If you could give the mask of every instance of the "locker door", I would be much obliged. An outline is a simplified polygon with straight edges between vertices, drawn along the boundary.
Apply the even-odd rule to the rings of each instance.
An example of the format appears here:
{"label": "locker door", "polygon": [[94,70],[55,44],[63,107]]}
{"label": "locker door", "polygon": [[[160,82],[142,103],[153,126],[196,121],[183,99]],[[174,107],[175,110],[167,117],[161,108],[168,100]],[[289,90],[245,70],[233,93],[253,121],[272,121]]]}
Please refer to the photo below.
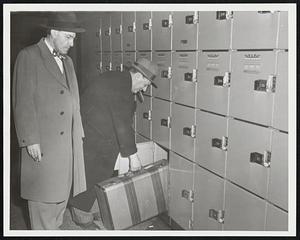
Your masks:
{"label": "locker door", "polygon": [[229,112],[231,116],[245,120],[269,126],[271,126],[271,119],[273,99],[275,83],[274,85],[275,61],[275,52],[271,51],[256,52],[236,52],[232,54],[232,69],[231,78]]}
{"label": "locker door", "polygon": [[135,135],[136,143],[149,142],[149,139],[148,139],[141,135],[137,133]]}
{"label": "locker door", "polygon": [[194,190],[194,204],[193,208],[194,214],[193,213],[194,219],[194,230],[222,230],[222,224],[217,221],[217,219],[213,218],[210,212],[215,211],[223,210],[224,192],[224,180],[221,178],[211,173],[196,165],[195,166],[194,184],[195,183]]}
{"label": "locker door", "polygon": [[102,26],[101,30],[102,38],[102,51],[105,52],[110,52],[111,50],[111,35],[110,18],[110,13],[104,13],[101,19],[102,19]]}
{"label": "locker door", "polygon": [[157,63],[159,71],[159,75],[155,78],[155,82],[158,88],[152,88],[153,92],[153,96],[155,96],[163,99],[170,100],[170,96],[171,78],[170,69],[171,71],[171,52],[153,52],[152,54],[152,58],[153,62]]}
{"label": "locker door", "polygon": [[111,71],[111,53],[102,53],[102,70],[103,72],[107,71]]}
{"label": "locker door", "polygon": [[[138,52],[136,53],[136,57],[137,59],[141,58],[145,58],[149,60],[151,60],[151,52]],[[147,88],[147,89],[144,93],[149,96],[152,96],[152,85],[149,85]]]}
{"label": "locker door", "polygon": [[173,12],[173,39],[172,50],[197,50],[197,32],[198,28],[197,24],[198,20],[198,14],[197,12],[177,11],[178,12]]}
{"label": "locker door", "polygon": [[197,76],[197,67],[196,63],[197,53],[195,52],[174,52],[172,58],[173,56],[172,63],[172,101],[176,102],[190,106],[195,106],[195,96]]}
{"label": "locker door", "polygon": [[122,68],[122,53],[116,53],[116,52],[114,53],[113,51],[112,56],[112,70],[115,71],[120,71],[124,70]]}
{"label": "locker door", "polygon": [[124,52],[123,55],[123,69],[128,70],[128,69],[132,64],[135,60],[136,58],[135,54],[137,53],[134,52]]}
{"label": "locker door", "polygon": [[152,12],[152,46],[153,50],[171,50],[171,21],[170,23],[171,12]]}
{"label": "locker door", "polygon": [[197,116],[196,127],[197,125],[196,138],[195,150],[196,154],[195,157],[195,162],[204,167],[224,177],[226,155],[227,149],[227,118],[197,110]]}
{"label": "locker door", "polygon": [[156,98],[153,98],[152,107],[153,111],[152,112],[152,139],[156,142],[169,149],[169,143],[170,123],[170,102],[161,100]]}
{"label": "locker door", "polygon": [[122,13],[120,12],[112,12],[111,15],[111,35],[112,47],[112,51],[122,51],[121,45],[122,27],[121,23]]}
{"label": "locker door", "polygon": [[123,17],[122,21],[123,25],[122,29],[123,45],[123,50],[126,51],[135,51],[135,33],[136,29],[135,20],[135,13],[133,12],[123,12],[122,17]]}
{"label": "locker door", "polygon": [[150,137],[151,117],[151,97],[145,96],[144,97],[144,101],[143,103],[137,102],[136,119],[136,131],[140,134],[148,138],[152,138]]}
{"label": "locker door", "polygon": [[151,50],[151,23],[152,25],[151,18],[151,12],[136,12],[136,49],[139,50]]}
{"label": "locker door", "polygon": [[270,156],[271,155],[270,142],[271,131],[267,128],[252,124],[230,119],[229,121],[228,138],[227,172],[227,178],[239,185],[247,189],[264,198],[266,198],[267,188],[267,180]]}
{"label": "locker door", "polygon": [[281,49],[288,49],[288,12],[286,11],[281,11],[280,14],[279,32],[278,41],[278,48]]}
{"label": "locker door", "polygon": [[234,185],[227,181],[225,188],[226,188],[225,195],[225,211],[224,230],[233,230],[256,231],[264,231],[265,209],[265,201],[258,197]]}
{"label": "locker door", "polygon": [[267,210],[266,227],[265,231],[287,231],[288,229],[288,213],[283,211],[280,209],[270,204],[267,204]]}
{"label": "locker door", "polygon": [[197,107],[206,110],[214,112],[225,115],[227,115],[228,103],[228,97],[230,82],[230,52],[200,52],[199,57],[197,83],[198,92],[197,93]]}
{"label": "locker door", "polygon": [[271,165],[270,170],[269,183],[268,200],[278,206],[288,211],[288,134],[283,133],[275,130],[272,135],[272,148]]}
{"label": "locker door", "polygon": [[277,66],[276,86],[275,93],[274,107],[273,120],[273,127],[281,130],[288,131],[288,52],[283,52],[283,51],[278,53]]}
{"label": "locker door", "polygon": [[195,133],[196,129],[195,124],[195,109],[175,104],[172,104],[171,119],[171,149],[175,152],[193,161],[194,161],[194,144],[196,135]]}
{"label": "locker door", "polygon": [[212,12],[210,11],[200,11],[199,14],[199,49],[230,49],[230,39],[231,29],[232,17],[231,12],[221,11]]}
{"label": "locker door", "polygon": [[170,178],[169,194],[170,198],[169,207],[169,214],[172,219],[184,229],[189,229],[189,221],[192,216],[192,202],[188,198],[188,191],[193,190],[193,167],[194,167],[192,163],[182,158],[176,154],[172,152],[170,152],[169,170]]}
{"label": "locker door", "polygon": [[233,26],[232,45],[233,49],[272,49],[276,48],[276,37],[277,33],[278,21],[279,12],[263,11],[234,11],[233,14]]}

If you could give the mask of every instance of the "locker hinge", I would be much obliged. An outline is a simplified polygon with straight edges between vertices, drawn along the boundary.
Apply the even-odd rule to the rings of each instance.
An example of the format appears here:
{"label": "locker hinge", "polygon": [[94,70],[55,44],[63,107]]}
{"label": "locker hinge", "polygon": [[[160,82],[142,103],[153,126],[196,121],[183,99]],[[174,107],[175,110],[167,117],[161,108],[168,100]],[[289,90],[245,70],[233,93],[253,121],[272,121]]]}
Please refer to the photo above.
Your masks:
{"label": "locker hinge", "polygon": [[171,67],[168,67],[168,79],[171,79],[172,75],[172,71]]}
{"label": "locker hinge", "polygon": [[149,22],[149,30],[153,29],[152,28],[152,19],[150,17]]}
{"label": "locker hinge", "polygon": [[99,32],[98,33],[100,38],[102,33],[101,32],[101,28],[99,28]]}
{"label": "locker hinge", "polygon": [[167,117],[167,119],[161,119],[161,126],[166,126],[164,127],[170,128],[170,117]]}
{"label": "locker hinge", "polygon": [[196,126],[194,125],[191,126],[193,127],[184,127],[183,130],[183,135],[189,136],[193,138],[197,137],[196,136]]}
{"label": "locker hinge", "polygon": [[122,34],[123,30],[121,23],[119,29],[119,34]]}
{"label": "locker hinge", "polygon": [[266,150],[262,155],[262,153],[254,152],[250,153],[250,162],[256,163],[265,167],[268,168],[270,167],[271,159],[271,152]]}
{"label": "locker hinge", "polygon": [[181,196],[191,202],[194,202],[194,192],[193,190],[189,190],[183,189],[181,193]]}
{"label": "locker hinge", "polygon": [[222,224],[224,223],[225,212],[226,211],[222,210],[209,209],[209,217],[214,219],[218,222]]}
{"label": "locker hinge", "polygon": [[188,224],[189,230],[193,230],[194,222],[192,219],[189,219],[189,223]]}
{"label": "locker hinge", "polygon": [[267,80],[263,79],[258,79],[254,81],[254,90],[256,91],[269,92],[273,93],[275,92],[276,84],[276,76],[270,74]]}
{"label": "locker hinge", "polygon": [[196,11],[194,13],[193,23],[195,24],[199,23],[199,13],[200,12]]}
{"label": "locker hinge", "polygon": [[109,71],[113,70],[112,69],[112,62],[110,62],[109,65]]}
{"label": "locker hinge", "polygon": [[173,25],[173,19],[172,14],[169,14],[168,25],[168,26],[170,29]]}
{"label": "locker hinge", "polygon": [[150,122],[151,118],[151,110],[147,111],[149,112],[144,112],[143,114],[143,118],[149,120]]}
{"label": "locker hinge", "polygon": [[233,12],[231,11],[217,11],[216,14],[216,19],[219,20],[227,20],[233,18]]}
{"label": "locker hinge", "polygon": [[227,151],[228,143],[228,137],[222,136],[222,139],[217,138],[213,138],[212,141],[212,146],[220,149],[224,151]]}
{"label": "locker hinge", "polygon": [[120,67],[120,71],[123,71],[123,64],[121,62]]}
{"label": "locker hinge", "polygon": [[133,28],[133,32],[136,32],[136,23],[134,21],[132,26]]}

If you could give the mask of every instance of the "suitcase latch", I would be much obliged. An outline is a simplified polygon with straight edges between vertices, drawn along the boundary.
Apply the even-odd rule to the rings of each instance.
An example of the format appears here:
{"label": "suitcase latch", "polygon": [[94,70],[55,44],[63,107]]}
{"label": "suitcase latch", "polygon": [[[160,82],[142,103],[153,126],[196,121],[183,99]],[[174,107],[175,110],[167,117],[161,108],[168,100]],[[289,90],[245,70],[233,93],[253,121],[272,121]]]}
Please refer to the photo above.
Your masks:
{"label": "suitcase latch", "polygon": [[183,189],[181,193],[181,196],[186,199],[190,201],[191,202],[195,201],[194,200],[194,191],[190,190]]}
{"label": "suitcase latch", "polygon": [[214,219],[218,222],[222,224],[224,223],[225,212],[226,211],[222,210],[209,209],[209,217]]}
{"label": "suitcase latch", "polygon": [[223,136],[222,139],[217,138],[213,138],[212,141],[212,146],[220,149],[224,151],[227,151],[228,143],[228,137]]}
{"label": "suitcase latch", "polygon": [[271,157],[271,152],[269,151],[264,151],[263,155],[262,153],[254,152],[250,153],[250,162],[256,163],[265,167],[268,168],[270,167]]}

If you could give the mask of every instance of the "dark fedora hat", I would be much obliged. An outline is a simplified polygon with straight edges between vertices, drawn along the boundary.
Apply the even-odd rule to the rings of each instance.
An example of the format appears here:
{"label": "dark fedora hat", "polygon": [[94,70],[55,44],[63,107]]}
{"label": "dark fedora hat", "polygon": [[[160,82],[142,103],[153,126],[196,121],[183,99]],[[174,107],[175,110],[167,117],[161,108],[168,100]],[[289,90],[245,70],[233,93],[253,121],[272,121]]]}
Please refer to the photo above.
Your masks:
{"label": "dark fedora hat", "polygon": [[153,62],[145,58],[141,58],[134,62],[133,63],[131,67],[133,67],[134,68],[142,74],[149,80],[150,80],[152,86],[156,88],[157,88],[157,85],[153,82],[158,72],[158,65]]}
{"label": "dark fedora hat", "polygon": [[52,29],[62,31],[73,32],[78,33],[85,32],[85,29],[81,27],[79,21],[78,21],[75,13],[73,12],[53,12],[49,14],[47,23],[45,24],[41,24],[41,26],[48,29]]}

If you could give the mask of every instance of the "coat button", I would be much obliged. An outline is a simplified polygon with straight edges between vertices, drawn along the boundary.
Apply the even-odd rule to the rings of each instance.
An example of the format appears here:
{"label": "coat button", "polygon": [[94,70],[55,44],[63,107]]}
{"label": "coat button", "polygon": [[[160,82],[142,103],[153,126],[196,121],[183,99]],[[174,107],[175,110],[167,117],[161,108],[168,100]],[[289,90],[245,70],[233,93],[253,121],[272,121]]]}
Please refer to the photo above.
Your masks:
{"label": "coat button", "polygon": [[63,115],[64,113],[64,111],[62,111],[61,110],[60,115]]}
{"label": "coat button", "polygon": [[60,94],[63,94],[64,92],[64,90],[62,90],[61,89]]}
{"label": "coat button", "polygon": [[62,131],[61,130],[60,135],[63,135],[65,133]]}

